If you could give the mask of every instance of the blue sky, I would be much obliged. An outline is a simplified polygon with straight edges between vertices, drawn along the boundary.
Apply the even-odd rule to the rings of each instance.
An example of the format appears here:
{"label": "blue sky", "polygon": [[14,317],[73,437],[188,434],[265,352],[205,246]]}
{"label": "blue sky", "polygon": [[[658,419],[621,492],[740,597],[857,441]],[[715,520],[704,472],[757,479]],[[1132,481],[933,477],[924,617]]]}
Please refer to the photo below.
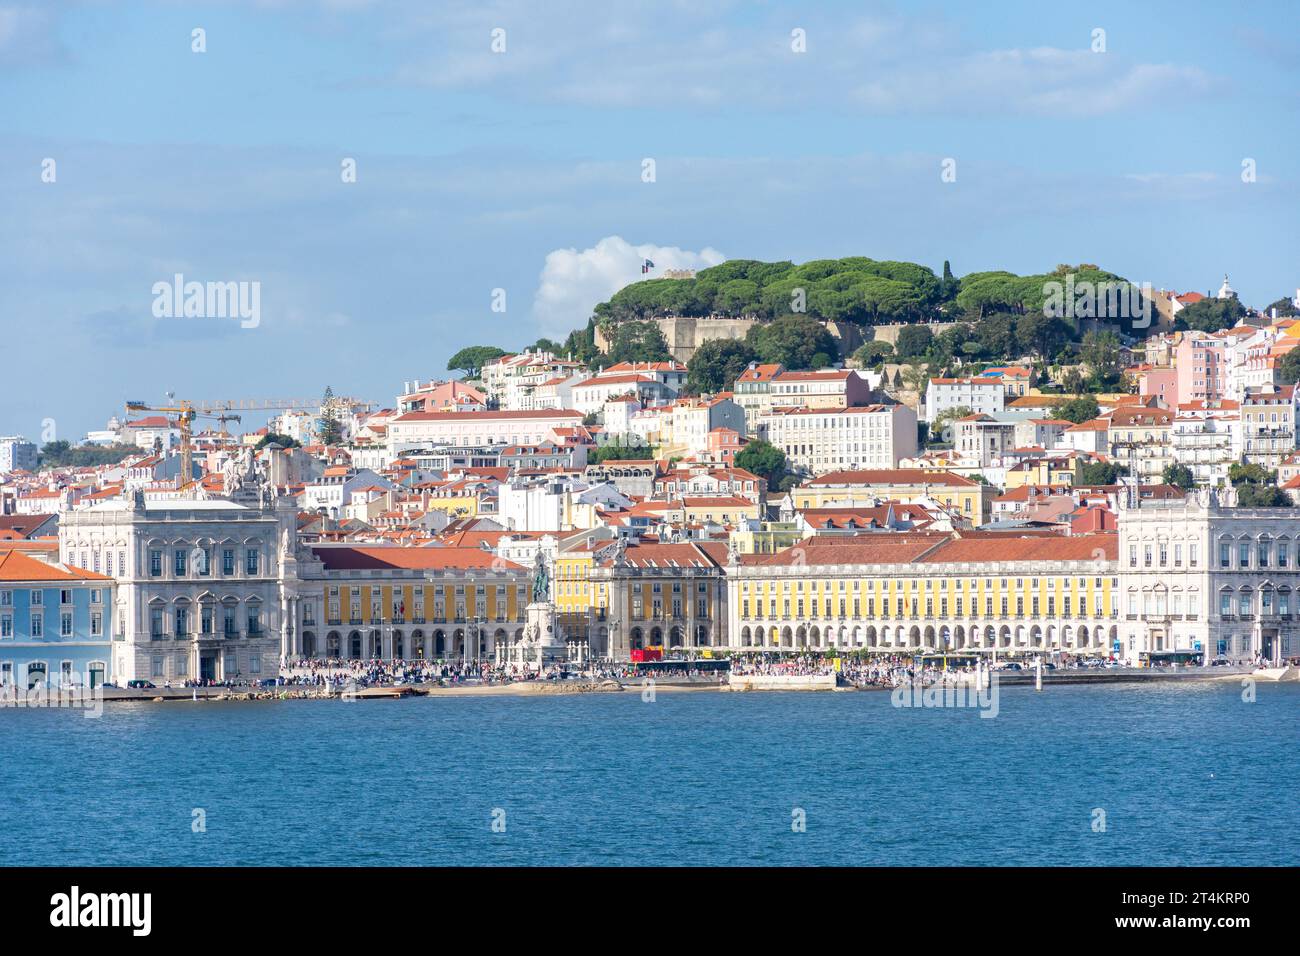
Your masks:
{"label": "blue sky", "polygon": [[[0,1],[0,321],[4,322],[0,433],[38,437],[47,418],[71,441],[120,411],[123,399],[299,397],[333,389],[389,403],[405,379],[443,376],[448,355],[467,343],[517,348],[578,324],[649,255],[661,268],[737,257],[792,260],[857,255],[1029,273],[1083,260],[1166,289],[1216,289],[1226,270],[1247,304],[1263,305],[1300,287],[1296,237],[1300,72],[1289,5],[1119,4],[636,3],[228,2],[218,4]],[[259,281],[262,323],[248,330],[227,319],[154,319],[152,285],[179,272],[192,281]],[[192,29],[206,30],[206,53],[191,52]],[[356,159],[357,182],[341,182],[343,159]],[[943,159],[956,160],[956,182],[941,182]],[[491,311],[493,289],[506,290],[506,312]],[[505,52],[492,53],[492,29],[505,29]],[[791,50],[793,29],[806,31],[806,53]],[[642,159],[655,159],[655,182],[642,182]],[[41,180],[44,159],[56,160],[56,182]],[[1255,160],[1255,182],[1242,182],[1242,160]],[[1092,52],[1094,29],[1105,30],[1105,53]]]}

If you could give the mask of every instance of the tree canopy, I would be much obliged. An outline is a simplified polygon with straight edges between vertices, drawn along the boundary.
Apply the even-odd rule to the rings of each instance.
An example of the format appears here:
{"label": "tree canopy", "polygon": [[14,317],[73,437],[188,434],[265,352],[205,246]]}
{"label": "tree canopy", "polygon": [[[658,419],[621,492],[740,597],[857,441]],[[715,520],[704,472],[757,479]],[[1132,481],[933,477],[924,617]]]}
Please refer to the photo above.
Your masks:
{"label": "tree canopy", "polygon": [[1236,297],[1230,297],[1225,299],[1206,298],[1187,306],[1178,312],[1175,318],[1175,328],[1179,330],[1193,330],[1212,333],[1233,327],[1246,313],[1246,309]]}
{"label": "tree canopy", "polygon": [[786,456],[782,450],[761,439],[752,439],[736,455],[734,459],[735,467],[746,470],[767,480],[769,489],[779,488],[782,479],[786,476]]}
{"label": "tree canopy", "polygon": [[1195,480],[1192,470],[1185,465],[1174,463],[1164,467],[1162,474],[1162,479],[1164,483],[1176,486],[1186,491],[1195,486]]}
{"label": "tree canopy", "polygon": [[802,298],[807,314],[818,319],[872,324],[918,320],[931,314],[956,292],[956,280],[941,281],[930,268],[910,262],[873,260],[864,256],[838,259],[816,260],[796,266],[788,261],[733,260],[699,271],[693,279],[650,279],[628,285],[594,310],[597,317],[623,321],[668,315],[701,316],[709,315],[750,316],[772,319],[796,310],[795,301]]}
{"label": "tree canopy", "polygon": [[613,339],[605,357],[610,365],[624,362],[650,362],[669,361],[671,357],[663,333],[655,323],[648,321],[622,322],[615,330]]}
{"label": "tree canopy", "polygon": [[135,445],[116,444],[104,446],[94,445],[73,446],[67,441],[59,440],[45,443],[40,449],[38,455],[38,463],[40,467],[92,467],[109,464],[115,464],[130,456],[141,454],[143,450]]}
{"label": "tree canopy", "polygon": [[760,361],[767,363],[779,363],[791,370],[818,368],[833,364],[838,356],[838,348],[834,338],[821,322],[807,315],[789,314],[768,323],[749,328],[746,340]]}
{"label": "tree canopy", "polygon": [[1096,418],[1100,411],[1100,407],[1095,397],[1087,394],[1066,399],[1053,407],[1052,412],[1054,418],[1070,421],[1077,424]]}
{"label": "tree canopy", "polygon": [[1113,462],[1090,462],[1081,466],[1077,484],[1081,486],[1109,485],[1115,484],[1118,478],[1130,474],[1127,466],[1117,464]]}
{"label": "tree canopy", "polygon": [[509,354],[500,348],[493,346],[478,345],[463,348],[450,358],[447,365],[447,370],[451,371],[458,370],[464,372],[464,378],[476,378],[485,364]]}
{"label": "tree canopy", "polygon": [[757,360],[757,354],[747,341],[727,339],[717,339],[704,342],[696,350],[688,363],[687,388],[696,393],[713,393],[731,389],[736,379],[743,373],[750,363]]}

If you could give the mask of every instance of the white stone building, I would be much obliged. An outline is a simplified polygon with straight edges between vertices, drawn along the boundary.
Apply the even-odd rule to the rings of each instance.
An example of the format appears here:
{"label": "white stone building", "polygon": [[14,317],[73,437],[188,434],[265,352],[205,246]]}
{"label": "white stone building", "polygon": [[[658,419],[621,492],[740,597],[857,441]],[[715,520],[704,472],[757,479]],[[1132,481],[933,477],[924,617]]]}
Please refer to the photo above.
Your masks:
{"label": "white stone building", "polygon": [[931,378],[926,392],[923,421],[932,422],[946,409],[966,407],[974,414],[994,414],[1002,412],[1005,404],[1006,388],[1000,377],[974,378]]}
{"label": "white stone building", "polygon": [[140,494],[60,513],[60,548],[62,561],[91,554],[91,567],[117,580],[114,620],[113,673],[118,681],[145,679],[159,686],[194,680],[255,680],[274,677],[279,673],[285,611],[280,582],[281,542],[292,539],[296,509],[292,499],[282,499],[279,508],[261,507],[255,495],[249,503],[223,499],[146,502]]}
{"label": "white stone building", "polygon": [[1246,391],[1240,406],[1243,454],[1246,461],[1274,470],[1297,448],[1296,435],[1296,385],[1282,386],[1266,386]]}
{"label": "white stone building", "polygon": [[555,429],[576,427],[582,424],[582,413],[573,409],[471,412],[413,412],[394,417],[387,425],[389,452],[394,455],[413,449],[429,449],[443,447],[489,447],[497,445],[527,445],[544,443]]}
{"label": "white stone building", "polygon": [[843,469],[891,469],[897,467],[899,460],[916,454],[918,441],[916,413],[905,405],[877,404],[850,408],[775,408],[759,419],[760,433],[766,435],[766,440],[784,452],[789,465],[813,476]]}
{"label": "white stone building", "polygon": [[1300,515],[1294,508],[1242,508],[1233,506],[1236,494],[1230,488],[1218,494],[1203,488],[1181,500],[1143,500],[1136,504],[1130,495],[1119,499],[1120,656],[1131,662],[1203,655],[1206,661],[1222,656],[1234,661],[1280,661],[1300,654],[1300,630],[1297,626],[1298,558],[1300,554]]}

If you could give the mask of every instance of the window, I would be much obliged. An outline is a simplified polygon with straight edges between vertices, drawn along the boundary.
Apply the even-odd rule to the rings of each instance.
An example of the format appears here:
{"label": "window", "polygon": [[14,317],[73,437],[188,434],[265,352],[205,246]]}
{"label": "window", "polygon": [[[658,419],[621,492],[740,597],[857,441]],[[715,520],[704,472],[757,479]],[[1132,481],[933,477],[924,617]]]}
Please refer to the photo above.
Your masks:
{"label": "window", "polygon": [[30,594],[30,604],[33,606],[43,606],[43,592],[38,590],[32,590]]}
{"label": "window", "polygon": [[174,553],[174,576],[178,577],[182,577],[186,576],[187,570],[187,551],[183,549],[177,549]]}
{"label": "window", "polygon": [[1238,607],[1240,616],[1248,616],[1251,612],[1251,598],[1249,592],[1244,592],[1239,595]]}
{"label": "window", "polygon": [[60,616],[60,637],[69,637],[73,636],[73,615],[69,612],[63,612]]}
{"label": "window", "polygon": [[162,573],[162,550],[150,550],[149,555],[149,573],[150,577],[159,577]]}
{"label": "window", "polygon": [[11,607],[13,604],[13,592],[10,590],[0,590],[0,607]]}
{"label": "window", "polygon": [[224,607],[223,632],[226,636],[233,636],[237,633],[236,618],[236,608],[233,606]]}
{"label": "window", "polygon": [[256,576],[259,572],[259,551],[255,549],[249,549],[246,554],[246,574],[250,576]]}
{"label": "window", "polygon": [[1239,543],[1238,566],[1243,569],[1250,567],[1250,547],[1249,542],[1244,541]]}
{"label": "window", "polygon": [[30,637],[37,638],[43,637],[43,617],[36,615],[31,618],[30,625]]}
{"label": "window", "polygon": [[247,611],[247,621],[248,633],[251,635],[257,635],[261,633],[260,616],[260,611],[256,608],[250,607]]}
{"label": "window", "polygon": [[102,613],[98,611],[92,611],[90,620],[92,636],[101,636],[103,632],[103,628],[102,624],[103,618]]}
{"label": "window", "polygon": [[161,678],[164,676],[163,665],[163,658],[159,656],[154,656],[151,661],[151,677],[156,678]]}
{"label": "window", "polygon": [[0,639],[8,639],[14,637],[13,628],[13,619],[11,614],[0,614]]}
{"label": "window", "polygon": [[1220,543],[1220,556],[1219,563],[1221,568],[1226,568],[1230,567],[1231,560],[1230,557],[1230,545],[1227,543]]}
{"label": "window", "polygon": [[1225,592],[1221,594],[1220,609],[1220,615],[1223,617],[1230,617],[1232,613],[1231,597],[1230,593]]}
{"label": "window", "polygon": [[160,640],[163,636],[164,625],[163,620],[163,611],[159,608],[150,609],[150,635],[152,640]]}
{"label": "window", "polygon": [[233,576],[235,572],[235,552],[233,548],[225,548],[222,552],[222,574],[225,576]]}
{"label": "window", "polygon": [[65,606],[73,604],[73,592],[69,589],[60,589],[60,604]]}

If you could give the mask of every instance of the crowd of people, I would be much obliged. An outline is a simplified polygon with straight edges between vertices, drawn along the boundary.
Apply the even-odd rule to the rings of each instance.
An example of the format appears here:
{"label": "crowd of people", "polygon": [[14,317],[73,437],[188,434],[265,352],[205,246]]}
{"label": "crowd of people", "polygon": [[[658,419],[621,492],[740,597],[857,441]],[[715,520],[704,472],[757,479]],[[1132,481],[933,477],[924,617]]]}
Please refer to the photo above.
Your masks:
{"label": "crowd of people", "polygon": [[282,685],[293,686],[355,685],[361,687],[406,684],[435,683],[447,686],[467,683],[496,684],[524,680],[546,680],[563,679],[578,673],[591,674],[590,670],[579,670],[575,665],[553,664],[539,668],[535,665],[498,664],[490,660],[464,661],[386,660],[329,659],[305,658],[284,662],[279,680]]}
{"label": "crowd of people", "polygon": [[[720,682],[728,675],[836,675],[842,683],[860,687],[881,687],[963,681],[975,668],[974,658],[875,654],[869,656],[804,653],[750,652],[719,657],[649,663],[598,661],[578,665],[571,663],[552,663],[540,668],[535,665],[499,664],[492,660],[448,661],[312,658],[285,661],[278,679],[262,681],[241,677],[220,681],[186,681],[185,687],[223,686],[228,687],[262,684],[297,687],[381,686],[426,683],[450,686],[466,683],[497,684],[525,680],[560,680],[567,679],[639,681],[649,678]],[[1045,669],[1091,667],[1102,663],[1090,657],[1064,655],[1044,665]],[[983,661],[994,669],[1033,669],[1033,662]]]}

